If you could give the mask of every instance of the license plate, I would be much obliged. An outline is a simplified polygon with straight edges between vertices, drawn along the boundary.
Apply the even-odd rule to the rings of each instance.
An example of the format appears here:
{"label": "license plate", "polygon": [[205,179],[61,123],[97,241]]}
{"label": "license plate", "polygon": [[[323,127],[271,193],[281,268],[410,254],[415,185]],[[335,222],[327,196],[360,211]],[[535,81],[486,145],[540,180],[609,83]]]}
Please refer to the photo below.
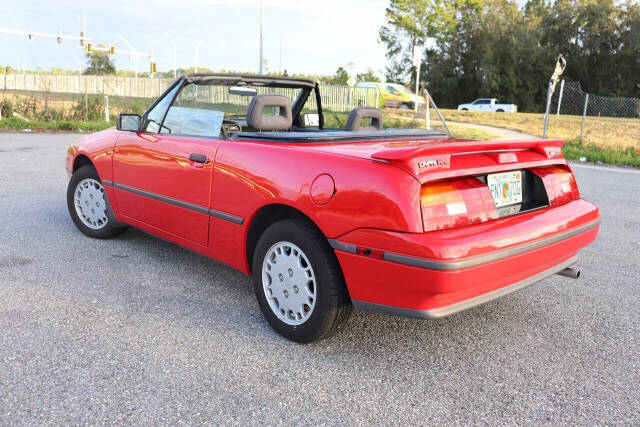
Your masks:
{"label": "license plate", "polygon": [[512,171],[510,172],[491,174],[487,175],[487,183],[497,208],[515,204],[522,202],[522,175],[521,171]]}

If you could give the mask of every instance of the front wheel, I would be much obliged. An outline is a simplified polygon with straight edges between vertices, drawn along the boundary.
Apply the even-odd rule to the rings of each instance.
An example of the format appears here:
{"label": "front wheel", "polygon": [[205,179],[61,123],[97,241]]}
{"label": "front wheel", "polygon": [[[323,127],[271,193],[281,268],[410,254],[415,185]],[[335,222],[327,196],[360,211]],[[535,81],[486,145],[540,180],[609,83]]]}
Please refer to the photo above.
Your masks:
{"label": "front wheel", "polygon": [[252,262],[255,291],[260,308],[270,325],[282,335],[291,340],[302,343],[308,343],[329,337],[348,319],[352,308],[340,267],[333,251],[324,236],[309,222],[298,219],[290,219],[277,222],[269,227],[259,239]]}
{"label": "front wheel", "polygon": [[118,222],[113,213],[100,178],[93,166],[86,165],[74,172],[69,182],[67,193],[67,204],[70,215],[74,223],[81,232],[88,236],[102,239],[114,237],[125,230],[126,226]]}

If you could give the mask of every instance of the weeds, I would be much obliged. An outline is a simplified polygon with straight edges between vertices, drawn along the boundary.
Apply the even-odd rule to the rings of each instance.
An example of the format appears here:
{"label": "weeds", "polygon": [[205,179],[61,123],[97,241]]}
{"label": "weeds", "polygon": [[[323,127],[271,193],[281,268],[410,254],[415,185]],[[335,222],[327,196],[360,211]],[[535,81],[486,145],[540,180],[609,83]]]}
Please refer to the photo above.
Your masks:
{"label": "weeds", "polygon": [[4,118],[0,120],[0,128],[4,129],[21,130],[27,129],[36,130],[55,130],[78,131],[99,131],[114,126],[115,122],[93,121],[83,121],[65,120],[45,121],[39,120],[29,121],[16,117],[9,118]]}

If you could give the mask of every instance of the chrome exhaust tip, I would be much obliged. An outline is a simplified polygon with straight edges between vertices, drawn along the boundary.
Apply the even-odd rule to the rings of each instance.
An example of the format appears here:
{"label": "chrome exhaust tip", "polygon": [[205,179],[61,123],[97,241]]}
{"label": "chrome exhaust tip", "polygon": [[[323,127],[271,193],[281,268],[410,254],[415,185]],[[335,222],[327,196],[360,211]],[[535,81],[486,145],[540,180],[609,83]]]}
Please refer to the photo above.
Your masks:
{"label": "chrome exhaust tip", "polygon": [[558,272],[557,274],[560,275],[574,279],[578,279],[580,276],[581,272],[578,268],[568,267]]}

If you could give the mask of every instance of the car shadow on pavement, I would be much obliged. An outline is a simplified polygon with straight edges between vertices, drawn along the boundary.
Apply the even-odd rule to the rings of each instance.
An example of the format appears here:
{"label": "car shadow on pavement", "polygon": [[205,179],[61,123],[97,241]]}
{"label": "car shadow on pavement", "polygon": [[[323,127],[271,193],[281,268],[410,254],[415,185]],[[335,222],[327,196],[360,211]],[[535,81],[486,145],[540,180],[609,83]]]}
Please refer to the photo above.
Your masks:
{"label": "car shadow on pavement", "polygon": [[[175,311],[163,312],[175,319],[199,324],[208,323],[211,327],[223,325],[236,335],[250,336],[257,331],[265,335],[261,338],[280,344],[285,340],[269,328],[260,311],[256,302],[251,278],[223,264],[135,229],[130,229],[117,239],[119,247],[134,248],[133,254],[144,253],[145,260],[125,252],[112,255],[117,263],[145,263],[153,265],[163,265],[180,271],[179,283],[172,282],[173,286],[178,286],[179,292],[172,293],[170,298]],[[465,338],[474,339],[492,331],[522,333],[540,311],[536,309],[527,311],[532,306],[526,303],[526,296],[508,296],[499,300],[444,319],[436,320],[411,319],[355,310],[350,319],[337,334],[325,341],[312,346],[339,345],[342,350],[349,350],[358,355],[364,342],[378,346],[391,342],[400,347],[418,345],[423,349],[445,344],[454,345],[464,342]],[[227,309],[231,305],[235,308],[231,311]]]}

